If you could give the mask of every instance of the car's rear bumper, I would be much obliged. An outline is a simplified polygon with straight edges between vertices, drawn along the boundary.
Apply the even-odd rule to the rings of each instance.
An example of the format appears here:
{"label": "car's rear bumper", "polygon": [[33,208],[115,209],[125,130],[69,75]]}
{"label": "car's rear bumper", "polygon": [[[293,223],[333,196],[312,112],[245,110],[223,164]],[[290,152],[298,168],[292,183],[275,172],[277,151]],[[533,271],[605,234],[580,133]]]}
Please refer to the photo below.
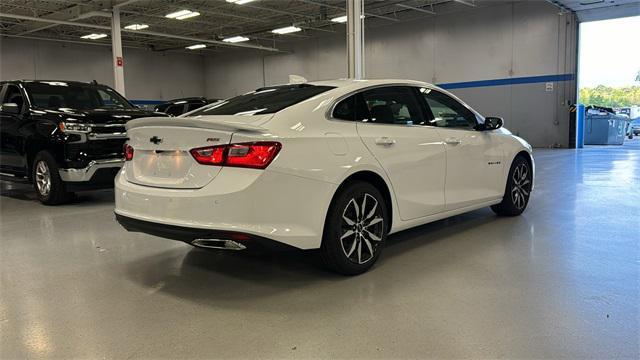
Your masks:
{"label": "car's rear bumper", "polygon": [[[127,217],[116,213],[115,216],[118,223],[129,232],[140,232],[164,238],[181,241],[199,247],[225,248],[223,244],[225,241],[230,243],[226,248],[230,250],[258,249],[281,250],[291,250],[296,248],[273,240],[263,237],[236,231],[225,231],[177,226],[156,223]],[[212,246],[207,246],[206,241],[213,242]],[[231,243],[238,245],[232,246]]]}
{"label": "car's rear bumper", "polygon": [[[266,170],[231,168],[224,168],[209,184],[199,189],[170,189],[139,185],[128,181],[125,167],[115,179],[115,212],[118,216],[148,223],[158,227],[166,226],[188,230],[187,240],[210,233],[238,233],[257,238],[268,239],[300,249],[312,249],[320,246],[327,209],[336,187],[334,184]],[[146,230],[141,231],[164,237],[173,238],[169,232],[153,233],[154,229]]]}

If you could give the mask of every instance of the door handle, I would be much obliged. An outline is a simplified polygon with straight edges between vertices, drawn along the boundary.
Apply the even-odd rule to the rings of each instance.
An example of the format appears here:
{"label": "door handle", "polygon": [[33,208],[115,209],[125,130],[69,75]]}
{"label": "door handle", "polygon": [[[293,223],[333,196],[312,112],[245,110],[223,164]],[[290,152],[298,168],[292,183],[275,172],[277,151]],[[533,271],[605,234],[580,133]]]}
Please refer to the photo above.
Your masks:
{"label": "door handle", "polygon": [[396,142],[396,140],[386,137],[375,138],[375,142],[377,145],[386,146],[390,146],[395,144]]}
{"label": "door handle", "polygon": [[445,139],[445,143],[451,145],[456,146],[454,145],[459,145],[461,142],[462,141],[456,138],[450,137],[452,138],[449,138]]}

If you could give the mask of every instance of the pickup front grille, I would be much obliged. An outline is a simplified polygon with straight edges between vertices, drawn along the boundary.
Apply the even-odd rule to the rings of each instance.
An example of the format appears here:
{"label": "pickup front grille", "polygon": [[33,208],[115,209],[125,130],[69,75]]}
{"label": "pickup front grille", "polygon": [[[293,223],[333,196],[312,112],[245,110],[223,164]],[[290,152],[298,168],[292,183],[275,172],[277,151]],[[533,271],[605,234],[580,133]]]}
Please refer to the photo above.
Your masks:
{"label": "pickup front grille", "polygon": [[98,125],[92,124],[94,125],[91,125],[93,135],[94,134],[107,134],[122,133],[126,133],[126,131],[125,126],[120,124],[108,125]]}
{"label": "pickup front grille", "polygon": [[123,146],[126,140],[124,139],[116,139],[92,140],[82,143],[73,143],[67,144],[66,148],[67,158],[72,161],[79,161],[84,162],[92,160],[102,159],[119,158],[123,157]]}
{"label": "pickup front grille", "polygon": [[112,155],[123,156],[123,147],[126,139],[106,139],[108,140],[94,141],[88,141],[87,144],[88,145],[87,152],[88,155],[94,158],[106,158],[115,157]]}

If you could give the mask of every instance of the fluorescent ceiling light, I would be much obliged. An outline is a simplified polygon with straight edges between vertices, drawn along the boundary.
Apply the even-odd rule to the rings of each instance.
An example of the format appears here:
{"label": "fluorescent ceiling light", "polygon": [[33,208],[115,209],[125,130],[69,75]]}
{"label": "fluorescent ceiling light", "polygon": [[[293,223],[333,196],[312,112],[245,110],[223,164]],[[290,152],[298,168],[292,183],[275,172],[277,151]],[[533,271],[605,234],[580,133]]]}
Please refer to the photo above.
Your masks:
{"label": "fluorescent ceiling light", "polygon": [[225,38],[221,41],[232,43],[235,43],[247,41],[249,40],[249,38],[242,36],[236,36],[232,37]]}
{"label": "fluorescent ceiling light", "polygon": [[86,35],[80,37],[83,39],[87,39],[94,40],[103,38],[107,37],[107,34],[100,34],[92,33],[94,34],[90,34]]}
{"label": "fluorescent ceiling light", "polygon": [[177,20],[182,20],[198,16],[201,14],[198,12],[191,12],[191,13],[181,16],[176,17]]}
{"label": "fluorescent ceiling light", "polygon": [[347,22],[347,16],[346,15],[337,17],[331,19],[332,22],[340,23],[344,23]]}
{"label": "fluorescent ceiling light", "polygon": [[166,18],[177,18],[177,17],[186,15],[191,13],[191,11],[189,10],[182,10],[178,11],[165,15]]}
{"label": "fluorescent ceiling light", "polygon": [[141,30],[145,29],[149,27],[149,25],[145,24],[132,24],[124,27],[125,29],[132,30]]}
{"label": "fluorescent ceiling light", "polygon": [[281,34],[286,34],[296,32],[298,32],[302,30],[301,28],[294,26],[287,26],[289,27],[285,27],[272,30],[272,33]]}
{"label": "fluorescent ceiling light", "polygon": [[186,10],[182,10],[178,11],[165,15],[166,18],[176,19],[178,20],[182,20],[193,17],[199,16],[200,14],[201,13],[189,10],[184,9]]}
{"label": "fluorescent ceiling light", "polygon": [[232,3],[239,5],[245,4],[251,2],[255,0],[226,0],[227,2]]}
{"label": "fluorescent ceiling light", "polygon": [[[347,21],[347,16],[346,15],[337,17],[331,19],[332,22],[339,23],[346,23]],[[365,15],[361,15],[361,19],[364,19],[365,17]]]}
{"label": "fluorescent ceiling light", "polygon": [[205,48],[208,46],[204,44],[194,44],[196,45],[187,46],[186,49],[193,50],[204,48]]}

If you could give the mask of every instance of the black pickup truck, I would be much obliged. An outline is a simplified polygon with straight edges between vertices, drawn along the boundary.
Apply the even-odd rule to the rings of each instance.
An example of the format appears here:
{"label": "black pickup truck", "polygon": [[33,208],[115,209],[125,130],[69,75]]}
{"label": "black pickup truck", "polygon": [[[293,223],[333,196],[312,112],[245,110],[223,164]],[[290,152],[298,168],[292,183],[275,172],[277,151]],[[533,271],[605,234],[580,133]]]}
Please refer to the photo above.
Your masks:
{"label": "black pickup truck", "polygon": [[73,198],[74,192],[112,187],[114,178],[123,163],[123,146],[126,139],[125,122],[135,118],[164,115],[137,108],[114,90],[106,86],[94,83],[63,81],[19,81],[0,81],[0,147],[0,179],[5,180],[33,183],[39,199],[42,203],[50,205],[65,203]]}

